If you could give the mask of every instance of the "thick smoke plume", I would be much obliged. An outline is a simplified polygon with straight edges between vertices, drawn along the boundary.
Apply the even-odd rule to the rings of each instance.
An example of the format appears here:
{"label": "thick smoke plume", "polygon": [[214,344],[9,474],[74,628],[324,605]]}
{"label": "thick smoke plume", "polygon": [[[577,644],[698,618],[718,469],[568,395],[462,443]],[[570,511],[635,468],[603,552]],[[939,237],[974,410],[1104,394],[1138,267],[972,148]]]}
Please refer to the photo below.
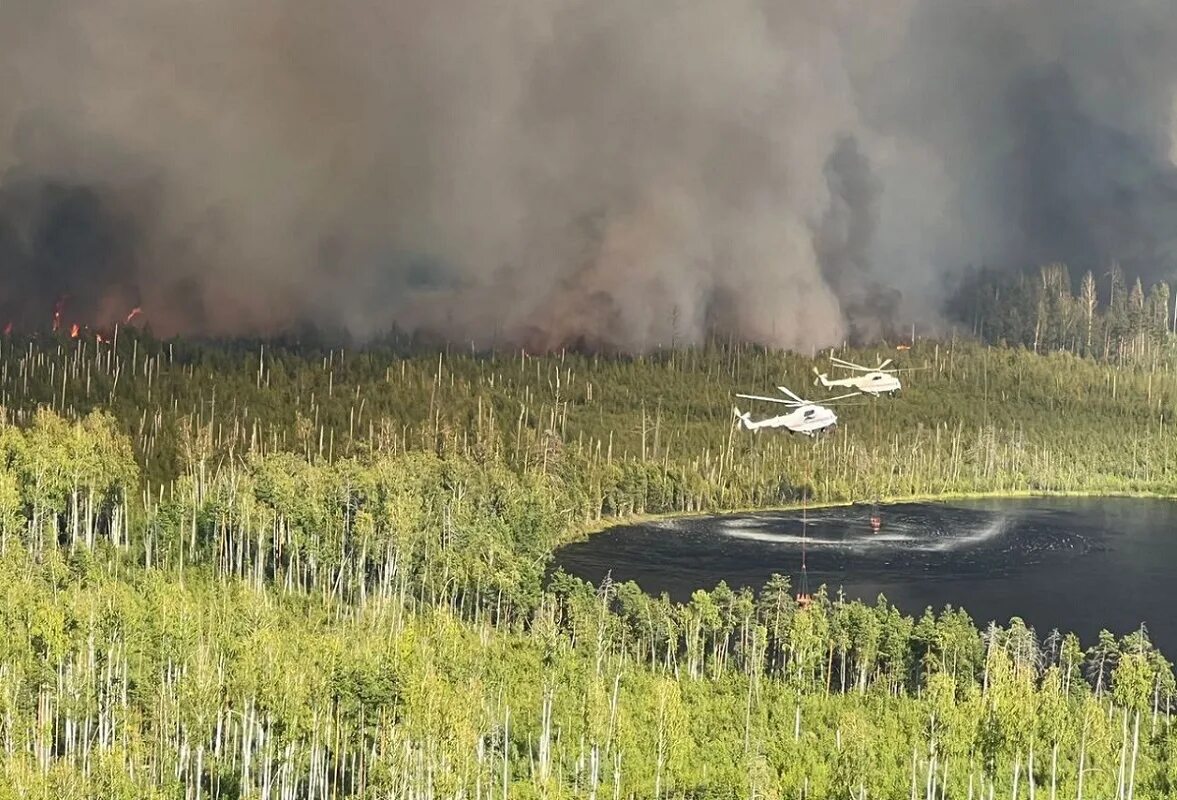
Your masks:
{"label": "thick smoke plume", "polygon": [[543,348],[575,343],[640,350],[717,333],[777,345],[807,348],[931,321],[944,278],[971,264],[1020,268],[1055,259],[1098,271],[1113,259],[1147,278],[1168,277],[1177,267],[1177,170],[1173,165],[1177,14],[1169,3],[1132,0],[885,0],[879,3],[772,0],[690,3],[667,0],[524,0],[507,4],[461,0],[202,0],[43,0],[0,7],[0,315],[47,319],[58,299],[79,320],[99,325],[140,304],[158,332],[266,333],[308,321],[370,336],[395,326],[462,340]]}

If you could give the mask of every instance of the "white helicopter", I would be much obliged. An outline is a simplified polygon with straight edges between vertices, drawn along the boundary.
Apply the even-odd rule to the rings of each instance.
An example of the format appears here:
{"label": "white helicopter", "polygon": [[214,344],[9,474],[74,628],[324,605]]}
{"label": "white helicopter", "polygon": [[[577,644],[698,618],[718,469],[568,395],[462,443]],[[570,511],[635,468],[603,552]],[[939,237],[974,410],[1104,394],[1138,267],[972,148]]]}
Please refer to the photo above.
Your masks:
{"label": "white helicopter", "polygon": [[817,377],[816,382],[827,388],[840,387],[852,388],[876,396],[884,394],[893,395],[903,387],[897,375],[901,370],[897,368],[885,369],[892,361],[891,357],[882,361],[875,367],[866,367],[831,356],[831,361],[836,368],[863,373],[865,374],[839,379],[830,379],[826,373],[819,372],[815,366],[813,371]]}
{"label": "white helicopter", "polygon": [[[792,410],[783,415],[757,420],[752,420],[750,414],[735,408],[734,412],[742,427],[750,431],[755,431],[766,428],[785,428],[792,432],[812,436],[831,429],[837,425],[837,417],[834,411],[825,406],[804,400],[787,388],[779,385],[778,389],[788,398],[769,397],[743,394],[736,394],[741,398],[771,402],[790,406]],[[829,398],[826,403],[857,396],[860,392],[853,392],[837,397]]]}

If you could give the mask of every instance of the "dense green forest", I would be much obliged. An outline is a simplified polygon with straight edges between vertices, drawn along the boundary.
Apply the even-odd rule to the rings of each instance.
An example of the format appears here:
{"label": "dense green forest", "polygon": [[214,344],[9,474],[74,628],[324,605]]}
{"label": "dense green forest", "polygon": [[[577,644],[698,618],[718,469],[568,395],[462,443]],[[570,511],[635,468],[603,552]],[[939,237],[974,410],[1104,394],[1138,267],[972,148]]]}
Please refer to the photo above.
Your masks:
{"label": "dense green forest", "polygon": [[564,575],[545,578],[552,549],[612,519],[635,515],[946,493],[1040,491],[1177,493],[1177,447],[1169,430],[1177,404],[1177,376],[1162,339],[1151,360],[1119,360],[954,341],[916,343],[912,350],[841,353],[860,362],[891,356],[913,371],[901,396],[842,407],[838,432],[815,440],[742,432],[733,425],[732,395],[785,385],[812,396],[815,358],[721,344],[629,358],[571,354],[408,353],[393,345],[354,351],[300,345],[163,343],[127,331],[110,343],[83,338],[0,338],[0,616],[0,797],[600,797],[1168,797],[1177,792],[1173,670],[1142,630],[1085,642],[1010,620],[990,625],[951,608],[909,618],[882,599],[870,606],[823,593],[800,609],[784,576],[755,593],[718,587],[679,605],[630,584],[593,587]]}
{"label": "dense green forest", "polygon": [[1029,273],[1004,270],[973,270],[962,282],[952,304],[957,317],[972,328],[973,334],[995,343],[1018,344],[1040,353],[1058,350],[1109,360],[1153,361],[1161,355],[1177,325],[1177,311],[1168,282],[1159,282],[1146,289],[1138,276],[1130,287],[1120,266],[1113,262],[1105,273],[1098,276],[1088,269],[1076,283],[1066,265],[1054,262]]}

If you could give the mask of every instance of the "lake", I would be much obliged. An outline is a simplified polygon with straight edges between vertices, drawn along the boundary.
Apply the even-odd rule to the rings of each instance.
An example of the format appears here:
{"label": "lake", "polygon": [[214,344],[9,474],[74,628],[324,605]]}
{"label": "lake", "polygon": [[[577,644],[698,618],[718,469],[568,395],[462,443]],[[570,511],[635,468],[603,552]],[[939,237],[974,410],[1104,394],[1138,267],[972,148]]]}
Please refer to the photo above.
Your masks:
{"label": "lake", "polygon": [[558,550],[553,566],[596,583],[610,572],[615,581],[636,581],[645,591],[687,601],[695,588],[711,589],[722,579],[730,586],[760,588],[774,572],[789,575],[798,587],[803,547],[810,590],[826,583],[830,593],[872,602],[880,593],[903,611],[918,616],[928,605],[938,610],[947,604],[966,609],[980,628],[993,619],[1004,625],[1013,616],[1021,617],[1044,637],[1053,628],[1078,633],[1087,647],[1104,627],[1120,635],[1145,623],[1153,641],[1171,658],[1177,655],[1177,501],[1123,498],[1032,498],[882,505],[880,532],[870,531],[870,506],[832,507],[797,511],[682,518],[616,527]]}

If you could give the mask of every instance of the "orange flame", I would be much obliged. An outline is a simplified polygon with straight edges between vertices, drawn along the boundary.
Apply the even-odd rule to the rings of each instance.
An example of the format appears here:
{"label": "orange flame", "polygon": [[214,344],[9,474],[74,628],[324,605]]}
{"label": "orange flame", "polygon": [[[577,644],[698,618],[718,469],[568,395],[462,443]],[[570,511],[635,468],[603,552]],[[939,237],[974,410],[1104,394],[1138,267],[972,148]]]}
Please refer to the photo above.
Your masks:
{"label": "orange flame", "polygon": [[79,325],[75,323],[71,326],[70,337],[73,338],[78,338],[80,330]]}
{"label": "orange flame", "polygon": [[134,307],[130,312],[125,319],[125,324],[129,324],[133,319],[141,313],[141,307]]}

